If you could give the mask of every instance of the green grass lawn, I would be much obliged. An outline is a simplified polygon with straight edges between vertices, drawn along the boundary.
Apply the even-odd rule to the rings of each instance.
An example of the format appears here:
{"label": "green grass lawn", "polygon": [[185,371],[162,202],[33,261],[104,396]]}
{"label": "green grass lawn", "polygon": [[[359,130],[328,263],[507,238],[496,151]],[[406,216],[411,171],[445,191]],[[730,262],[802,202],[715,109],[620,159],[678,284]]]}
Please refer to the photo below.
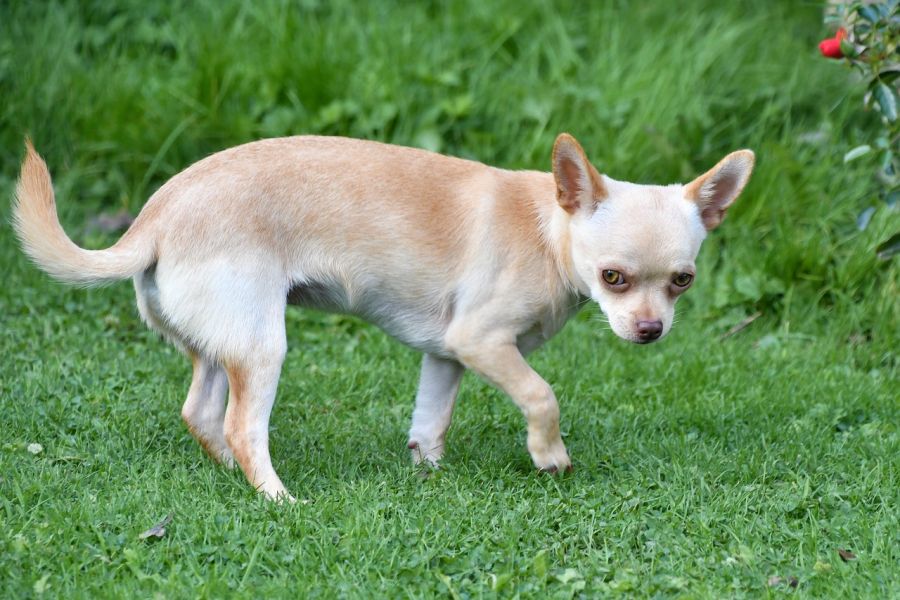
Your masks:
{"label": "green grass lawn", "polygon": [[[818,57],[814,44],[826,34],[816,2],[644,2],[284,3],[119,2],[2,3],[0,18],[0,192],[10,198],[26,132],[49,161],[66,230],[83,246],[106,247],[119,235],[90,229],[97,212],[135,211],[166,178],[210,152],[258,137],[310,132],[349,135],[430,148],[512,168],[548,168],[551,143],[560,130],[576,134],[601,171],[622,179],[663,182],[691,179],[732,149],[753,147],[759,166],[743,197],[700,252],[697,283],[679,305],[678,325],[660,344],[638,347],[616,339],[589,306],[529,361],[555,388],[575,472],[554,478],[532,471],[521,414],[501,393],[466,375],[442,468],[425,477],[411,466],[405,445],[418,371],[418,355],[354,318],[289,310],[289,351],[272,420],[273,463],[290,490],[308,503],[276,506],[256,496],[239,471],[226,471],[206,458],[178,417],[190,377],[189,362],[140,324],[128,283],[85,291],[55,284],[25,261],[11,233],[8,202],[0,210],[0,357],[0,589],[4,597],[592,597],[617,595],[704,598],[777,596],[883,598],[900,596],[900,364],[900,268],[875,258],[873,248],[900,224],[897,213],[880,207],[865,232],[855,226],[859,211],[878,203],[874,155],[843,164],[843,153],[875,136],[878,116],[861,111],[862,93],[842,65]],[[164,538],[141,540],[139,534],[172,514]],[[743,330],[727,332],[759,313]]]}

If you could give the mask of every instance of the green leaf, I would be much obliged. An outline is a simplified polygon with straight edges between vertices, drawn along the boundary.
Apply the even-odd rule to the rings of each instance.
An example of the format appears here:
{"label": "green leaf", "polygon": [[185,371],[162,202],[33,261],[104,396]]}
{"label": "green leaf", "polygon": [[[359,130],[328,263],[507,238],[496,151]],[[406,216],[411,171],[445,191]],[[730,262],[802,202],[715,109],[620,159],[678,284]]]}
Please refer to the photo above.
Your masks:
{"label": "green leaf", "polygon": [[474,97],[470,94],[462,94],[451,98],[446,99],[441,103],[441,107],[445,114],[454,119],[460,118],[469,114],[474,104]]}
{"label": "green leaf", "polygon": [[576,580],[583,579],[582,575],[576,570],[571,568],[567,568],[563,573],[556,575],[556,579],[565,585],[571,581]]}
{"label": "green leaf", "polygon": [[48,582],[50,575],[46,574],[38,580],[33,584],[33,590],[36,595],[41,595],[45,593],[49,587]]}
{"label": "green leaf", "polygon": [[895,91],[890,87],[881,81],[877,81],[872,89],[873,97],[884,117],[890,122],[896,121],[898,116],[897,96]]}
{"label": "green leaf", "polygon": [[890,238],[879,244],[876,248],[876,254],[879,259],[883,260],[887,260],[900,253],[900,230],[891,236]]}
{"label": "green leaf", "polygon": [[744,274],[737,277],[734,284],[735,291],[748,300],[755,302],[761,298],[762,294],[758,280],[752,275],[748,275]]}
{"label": "green leaf", "polygon": [[440,133],[436,128],[428,127],[419,131],[414,137],[414,145],[421,148],[435,152],[439,152],[443,147],[443,140]]}
{"label": "green leaf", "polygon": [[875,207],[870,206],[865,209],[858,215],[857,220],[857,228],[861,231],[865,230],[868,226],[875,211]]}
{"label": "green leaf", "polygon": [[873,23],[879,20],[879,14],[875,9],[870,6],[865,5],[857,8],[857,12],[860,17],[872,23]]}
{"label": "green leaf", "polygon": [[856,49],[852,43],[845,38],[840,40],[840,48],[842,53],[844,57],[848,57],[852,58],[857,56]]}
{"label": "green leaf", "polygon": [[884,176],[890,178],[895,176],[894,157],[893,153],[890,149],[883,151],[881,158],[881,163],[880,167]]}
{"label": "green leaf", "polygon": [[830,572],[832,570],[832,566],[829,563],[821,561],[816,561],[813,568],[816,573],[822,574]]}
{"label": "green leaf", "polygon": [[[900,77],[900,66],[888,66],[881,69],[878,73],[878,80],[888,85],[890,85]],[[898,15],[898,19],[900,19],[900,15]]]}
{"label": "green leaf", "polygon": [[545,550],[540,550],[535,556],[532,562],[532,568],[534,573],[537,577],[542,579],[547,576],[548,568],[547,558]]}
{"label": "green leaf", "polygon": [[843,158],[843,162],[846,163],[850,162],[866,154],[871,151],[871,147],[867,144],[863,144],[852,149],[845,154]]}
{"label": "green leaf", "polygon": [[492,591],[500,591],[504,589],[515,576],[515,572],[508,572],[500,575],[495,578],[492,583]]}
{"label": "green leaf", "polygon": [[778,348],[781,344],[781,340],[774,334],[769,333],[761,338],[756,342],[755,347],[761,349]]}
{"label": "green leaf", "polygon": [[451,578],[447,575],[437,571],[436,575],[441,582],[447,587],[447,591],[454,600],[459,600],[460,596],[458,592],[453,587]]}

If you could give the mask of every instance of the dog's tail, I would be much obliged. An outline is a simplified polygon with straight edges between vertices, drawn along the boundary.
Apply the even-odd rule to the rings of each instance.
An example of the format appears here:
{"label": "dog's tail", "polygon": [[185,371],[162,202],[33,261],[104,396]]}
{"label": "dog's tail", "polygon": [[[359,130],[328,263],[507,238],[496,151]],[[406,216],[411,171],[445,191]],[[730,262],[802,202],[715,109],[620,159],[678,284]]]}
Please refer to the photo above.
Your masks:
{"label": "dog's tail", "polygon": [[44,161],[33,148],[30,140],[26,140],[26,155],[17,185],[13,209],[13,226],[25,252],[40,268],[55,278],[65,282],[86,286],[102,284],[130,277],[147,268],[155,259],[155,243],[134,226],[115,244],[106,250],[86,250],[79,247],[66,235],[59,222],[50,174]]}

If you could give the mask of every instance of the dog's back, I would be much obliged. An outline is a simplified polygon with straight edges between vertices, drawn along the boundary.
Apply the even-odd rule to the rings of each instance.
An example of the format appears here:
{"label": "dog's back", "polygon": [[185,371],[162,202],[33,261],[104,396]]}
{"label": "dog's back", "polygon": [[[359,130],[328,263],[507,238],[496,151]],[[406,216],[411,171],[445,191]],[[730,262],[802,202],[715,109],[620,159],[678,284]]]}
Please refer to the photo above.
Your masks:
{"label": "dog's back", "polygon": [[[447,325],[460,304],[479,302],[479,293],[513,254],[543,269],[542,238],[534,204],[536,196],[552,199],[552,179],[546,174],[525,174],[528,184],[522,185],[515,174],[474,162],[410,148],[344,138],[303,136],[254,142],[212,155],[174,177],[151,198],[135,225],[151,219],[156,229],[157,284],[196,289],[202,272],[219,272],[226,261],[236,270],[239,263],[270,265],[284,296],[299,304],[358,314],[419,350],[439,352]],[[179,311],[162,294],[161,311],[166,314]],[[190,261],[191,270],[175,274],[180,260]],[[217,294],[216,278],[210,278],[210,293]]]}

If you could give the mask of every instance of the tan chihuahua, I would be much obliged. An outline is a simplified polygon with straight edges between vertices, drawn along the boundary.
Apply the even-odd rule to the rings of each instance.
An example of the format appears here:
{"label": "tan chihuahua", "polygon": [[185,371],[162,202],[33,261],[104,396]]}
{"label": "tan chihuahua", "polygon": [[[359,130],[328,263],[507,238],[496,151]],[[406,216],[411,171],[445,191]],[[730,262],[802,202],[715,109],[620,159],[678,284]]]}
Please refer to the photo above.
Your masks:
{"label": "tan chihuahua", "polygon": [[675,302],[694,280],[694,261],[707,231],[717,227],[751,175],[755,156],[749,149],[730,153],[711,170],[687,185],[651,186],[620,182],[599,174],[572,135],[561,134],[553,147],[552,172],[511,171],[416,149],[350,139],[307,136],[264,140],[226,150],[205,158],[169,180],[152,196],[128,231],[110,249],[93,251],[76,247],[59,225],[49,170],[29,142],[16,193],[13,223],[26,253],[47,273],[63,281],[87,286],[133,277],[141,318],[185,352],[193,361],[193,379],[181,413],[192,434],[213,458],[230,465],[236,460],[252,485],[272,499],[291,498],[271,463],[267,430],[287,345],[283,315],[288,303],[359,315],[424,354],[408,445],[415,461],[439,462],[463,371],[470,368],[509,395],[524,414],[528,424],[527,446],[536,467],[549,472],[572,468],[560,434],[558,404],[552,389],[522,358],[557,333],[585,298],[597,302],[618,337],[644,344],[663,337],[671,327]]}

